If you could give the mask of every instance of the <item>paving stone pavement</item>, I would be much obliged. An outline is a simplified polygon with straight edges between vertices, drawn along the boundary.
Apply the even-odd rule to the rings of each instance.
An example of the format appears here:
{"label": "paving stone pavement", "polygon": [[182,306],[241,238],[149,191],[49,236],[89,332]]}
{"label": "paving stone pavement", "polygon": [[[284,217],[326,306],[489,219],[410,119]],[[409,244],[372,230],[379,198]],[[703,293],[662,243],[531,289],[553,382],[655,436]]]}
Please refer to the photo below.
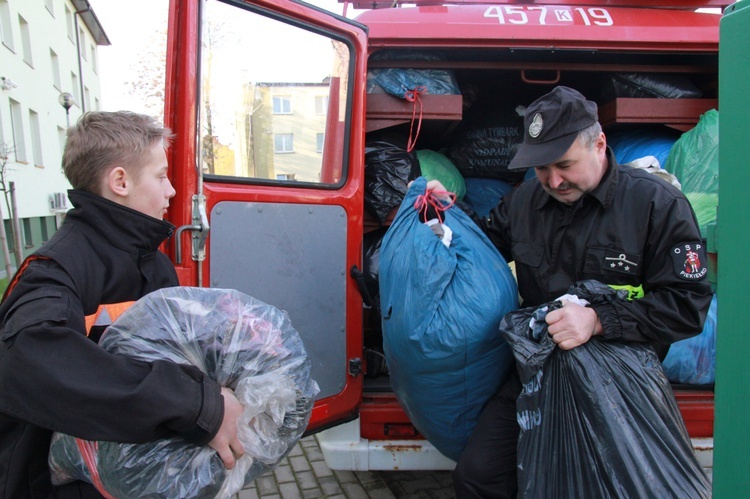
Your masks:
{"label": "paving stone pavement", "polygon": [[[332,471],[325,462],[315,435],[302,438],[276,469],[261,476],[254,481],[252,485],[236,494],[233,499],[395,499],[455,499],[451,471],[388,471],[368,472]],[[706,468],[709,478],[712,478],[711,468]]]}
{"label": "paving stone pavement", "polygon": [[451,499],[455,498],[452,486],[451,472],[401,471],[373,472],[332,471],[326,464],[315,436],[309,436],[300,440],[287,457],[273,470],[257,478],[251,486],[240,491],[233,499],[394,499]]}

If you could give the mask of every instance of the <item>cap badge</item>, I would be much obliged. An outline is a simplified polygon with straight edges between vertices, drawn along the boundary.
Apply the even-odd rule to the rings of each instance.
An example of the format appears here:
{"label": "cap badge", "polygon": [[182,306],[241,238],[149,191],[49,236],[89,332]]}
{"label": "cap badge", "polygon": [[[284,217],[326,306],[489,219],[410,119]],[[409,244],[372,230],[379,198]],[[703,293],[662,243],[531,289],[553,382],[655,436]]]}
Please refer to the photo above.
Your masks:
{"label": "cap badge", "polygon": [[529,126],[528,131],[529,135],[533,138],[537,138],[541,134],[543,126],[543,121],[541,113],[536,113],[533,117],[531,124]]}

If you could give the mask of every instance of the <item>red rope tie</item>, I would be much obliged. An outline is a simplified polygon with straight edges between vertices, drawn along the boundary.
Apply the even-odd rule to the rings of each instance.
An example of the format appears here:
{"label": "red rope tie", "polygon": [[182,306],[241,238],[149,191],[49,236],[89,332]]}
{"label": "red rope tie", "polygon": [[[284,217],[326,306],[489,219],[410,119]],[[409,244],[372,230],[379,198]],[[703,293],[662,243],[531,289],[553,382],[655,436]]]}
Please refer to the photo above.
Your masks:
{"label": "red rope tie", "polygon": [[97,464],[96,465],[98,450],[98,442],[94,442],[77,438],[76,437],[75,441],[79,451],[80,452],[85,464],[88,468],[92,479],[93,484],[98,491],[107,499],[117,499],[109,494],[108,494],[104,487],[98,471]]}
{"label": "red rope tie", "polygon": [[[411,90],[407,90],[404,94],[404,98],[408,101],[414,103],[412,117],[410,125],[409,136],[407,144],[407,152],[411,152],[415,146],[421,129],[423,104],[419,95],[427,92],[427,88],[424,86],[419,86]],[[414,124],[417,117],[417,106],[419,106],[419,116],[418,116],[416,132],[414,134]]]}
{"label": "red rope tie", "polygon": [[[432,207],[437,217],[438,221],[442,224],[445,218],[440,214],[454,205],[456,196],[455,194],[447,191],[426,191],[424,195],[419,195],[415,201],[414,208],[421,214],[423,219],[427,220],[429,208]],[[444,195],[450,198],[450,201],[443,200],[437,195]]]}

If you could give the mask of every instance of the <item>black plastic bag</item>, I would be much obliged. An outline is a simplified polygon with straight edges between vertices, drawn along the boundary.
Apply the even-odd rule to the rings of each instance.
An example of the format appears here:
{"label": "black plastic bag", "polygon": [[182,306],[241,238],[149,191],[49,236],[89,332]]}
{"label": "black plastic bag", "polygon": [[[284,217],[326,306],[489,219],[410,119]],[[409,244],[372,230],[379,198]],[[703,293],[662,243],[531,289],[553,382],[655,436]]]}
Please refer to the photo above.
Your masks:
{"label": "black plastic bag", "polygon": [[605,76],[606,80],[602,87],[602,96],[604,100],[620,97],[633,98],[700,98],[702,93],[686,76],[677,74],[635,73],[613,73]]}
{"label": "black plastic bag", "polygon": [[363,237],[363,277],[366,288],[370,296],[372,309],[373,307],[379,315],[380,311],[379,282],[380,251],[383,238],[388,228],[381,228],[376,230],[365,233]]}
{"label": "black plastic bag", "polygon": [[420,176],[421,172],[416,155],[391,142],[382,140],[367,142],[365,149],[365,208],[376,217],[381,224],[386,220],[389,214],[395,207],[400,205],[407,190],[408,182]]}
{"label": "black plastic bag", "polygon": [[[669,383],[653,348],[644,343],[607,342],[595,337],[583,345],[568,351],[557,348],[548,333],[544,319],[547,313],[562,306],[558,300],[543,307],[522,309],[506,314],[499,328],[513,350],[523,388],[517,402],[518,420],[521,427],[518,446],[519,497],[545,498],[670,497],[702,498],[711,496],[711,486],[695,455]],[[592,304],[624,299],[616,291],[596,281],[582,281],[568,291]]]}
{"label": "black plastic bag", "polygon": [[515,155],[524,137],[523,123],[525,119],[514,110],[504,107],[489,113],[485,111],[482,115],[469,116],[463,121],[447,151],[447,155],[464,177],[474,177],[499,179],[514,184],[519,182],[525,177],[526,169],[509,170],[508,165]]}

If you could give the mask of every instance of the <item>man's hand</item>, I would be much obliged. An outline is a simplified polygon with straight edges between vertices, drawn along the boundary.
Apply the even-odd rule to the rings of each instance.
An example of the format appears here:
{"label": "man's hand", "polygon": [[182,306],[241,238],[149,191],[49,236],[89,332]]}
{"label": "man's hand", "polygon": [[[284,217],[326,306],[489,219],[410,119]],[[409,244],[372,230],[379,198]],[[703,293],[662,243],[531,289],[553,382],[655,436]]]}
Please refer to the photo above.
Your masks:
{"label": "man's hand", "polygon": [[602,327],[596,312],[591,308],[582,306],[564,299],[562,308],[549,312],[546,316],[546,321],[548,325],[548,331],[555,343],[563,350],[570,350],[587,342],[593,335],[602,334]]}
{"label": "man's hand", "polygon": [[[426,184],[426,192],[431,193],[440,200],[450,203],[452,199],[449,194],[450,194],[439,180],[429,180]],[[413,180],[407,184],[407,187],[411,187]]]}
{"label": "man's hand", "polygon": [[236,459],[240,458],[244,453],[244,449],[238,438],[238,419],[243,414],[244,407],[235,396],[231,389],[222,386],[221,391],[224,402],[224,417],[219,430],[213,439],[209,442],[209,446],[217,451],[227,469],[232,469],[235,465]]}
{"label": "man's hand", "polygon": [[448,203],[452,202],[452,200],[449,194],[450,194],[439,180],[429,180],[426,185],[426,191],[431,193],[437,198]]}

